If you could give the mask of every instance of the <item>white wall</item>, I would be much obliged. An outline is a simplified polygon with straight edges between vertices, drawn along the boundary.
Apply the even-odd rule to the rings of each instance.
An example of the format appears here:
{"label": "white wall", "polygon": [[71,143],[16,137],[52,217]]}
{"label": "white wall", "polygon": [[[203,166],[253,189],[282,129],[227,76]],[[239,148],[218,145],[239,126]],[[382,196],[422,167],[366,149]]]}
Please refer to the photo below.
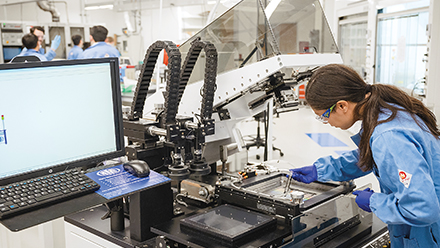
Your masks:
{"label": "white wall", "polygon": [[[141,9],[140,25],[136,31],[141,31],[128,37],[124,36],[122,29],[127,27],[124,17],[124,12],[117,12],[116,10],[106,9],[81,11],[79,1],[75,0],[65,0],[66,4],[62,3],[55,3],[55,6],[60,13],[60,23],[69,24],[67,23],[75,24],[104,25],[109,31],[110,37],[115,34],[128,41],[129,45],[129,53],[124,55],[131,57],[134,62],[142,61],[146,51],[151,44],[158,40],[170,40],[178,44],[183,42],[182,35],[182,27],[181,20],[183,11],[198,13],[204,11],[204,6],[169,7],[163,8],[162,12],[157,9]],[[25,23],[31,25],[37,25],[48,24],[52,22],[52,18],[51,13],[41,10],[35,2],[4,6],[0,6],[0,20],[4,21]],[[136,27],[132,12],[129,11],[131,26]],[[89,37],[84,37],[84,41],[89,41]],[[66,12],[66,6],[67,4],[68,12]],[[67,36],[66,39],[70,40]]]}
{"label": "white wall", "polygon": [[116,34],[121,36],[122,32],[122,28],[125,27],[123,14],[122,12],[118,12],[108,9],[104,9],[100,10],[93,10],[85,11],[85,21],[86,23],[97,24],[105,26],[108,30],[110,35]]}
{"label": "white wall", "polygon": [[[140,18],[137,23],[134,23],[133,13],[129,12],[131,24],[137,32],[129,37],[125,37],[122,33],[122,29],[127,27],[124,17],[124,12],[118,12],[114,10],[94,10],[86,11],[86,19],[88,23],[99,23],[106,26],[109,30],[109,34],[114,34],[124,36],[120,39],[125,39],[129,41],[129,57],[135,62],[142,61],[149,46],[158,40],[168,40],[173,42],[176,44],[181,44],[187,39],[183,34],[185,23],[182,23],[182,19],[186,16],[187,13],[193,13],[196,15],[205,11],[206,11],[205,6],[187,6],[183,7],[175,6],[173,7],[165,7],[161,10],[157,9],[140,9]],[[204,26],[203,19],[200,19],[200,27]]]}
{"label": "white wall", "polygon": [[[66,4],[62,3],[56,2],[55,6],[60,13],[60,23],[69,23],[95,25],[104,25],[109,31],[109,36],[117,35],[120,40],[128,40],[128,53],[121,52],[123,56],[129,56],[134,63],[142,61],[149,46],[158,40],[170,40],[177,44],[183,43],[189,36],[183,34],[185,27],[190,25],[194,26],[196,21],[196,26],[203,27],[206,23],[206,16],[203,18],[201,14],[206,13],[212,9],[213,5],[165,6],[161,11],[158,9],[146,9],[149,7],[140,5],[140,17],[135,24],[133,11],[129,11],[130,21],[136,32],[128,37],[124,35],[122,29],[127,27],[124,17],[124,12],[119,12],[115,9],[86,10],[82,12],[81,7],[84,1],[72,0],[65,0]],[[51,23],[52,19],[50,12],[47,12],[40,9],[35,2],[4,6],[0,6],[0,20],[11,22],[22,22],[31,25],[38,25]],[[191,23],[185,23],[185,18],[192,14]],[[219,8],[215,16],[218,16],[225,8]],[[84,37],[84,41],[89,41],[89,37]],[[68,10],[66,13],[66,5]]]}
{"label": "white wall", "polygon": [[427,104],[434,112],[437,118],[437,123],[440,123],[440,99],[439,95],[440,91],[440,72],[439,68],[440,60],[440,48],[438,44],[440,43],[440,17],[438,13],[440,13],[440,2],[437,0],[431,0],[430,3],[429,31],[428,42],[428,50],[427,75]]}
{"label": "white wall", "polygon": [[[0,7],[0,20],[15,21],[20,21],[25,22],[30,21],[38,23],[47,23],[52,21],[52,18],[50,12],[47,12],[40,9],[35,2],[30,2],[21,4],[5,6]],[[60,13],[60,22],[67,23],[67,22],[74,23],[81,23],[81,16],[80,5],[77,0],[66,0],[68,10],[66,13],[66,4],[62,3],[54,3],[55,7],[57,8]]]}

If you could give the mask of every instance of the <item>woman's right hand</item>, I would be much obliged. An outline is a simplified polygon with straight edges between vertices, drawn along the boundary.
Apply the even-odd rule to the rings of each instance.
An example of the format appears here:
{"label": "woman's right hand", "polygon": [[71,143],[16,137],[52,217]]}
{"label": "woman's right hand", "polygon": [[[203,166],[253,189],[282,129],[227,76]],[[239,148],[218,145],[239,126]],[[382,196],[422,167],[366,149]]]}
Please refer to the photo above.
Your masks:
{"label": "woman's right hand", "polygon": [[290,170],[291,174],[292,172],[292,178],[296,180],[297,181],[302,182],[308,184],[317,180],[317,170],[315,166],[313,165],[309,166],[307,166],[299,168],[291,169]]}

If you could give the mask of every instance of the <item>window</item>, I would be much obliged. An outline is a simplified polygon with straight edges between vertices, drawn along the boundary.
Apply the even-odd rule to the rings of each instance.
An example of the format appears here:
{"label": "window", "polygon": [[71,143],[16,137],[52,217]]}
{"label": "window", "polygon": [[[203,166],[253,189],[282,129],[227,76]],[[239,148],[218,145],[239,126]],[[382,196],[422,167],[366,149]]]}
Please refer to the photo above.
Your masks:
{"label": "window", "polygon": [[425,30],[429,20],[429,16],[428,9],[425,8],[412,11],[388,14],[382,14],[378,15],[376,55],[376,75],[375,79],[376,83],[392,84],[396,86],[413,90],[424,77],[425,73],[425,64],[423,60],[424,55],[427,51],[427,38]]}
{"label": "window", "polygon": [[344,24],[341,20],[339,30],[340,30],[339,41],[340,39],[339,45],[340,51],[344,64],[349,66],[356,70],[361,77],[365,78],[366,51],[367,43],[367,21],[365,21],[345,23]]}

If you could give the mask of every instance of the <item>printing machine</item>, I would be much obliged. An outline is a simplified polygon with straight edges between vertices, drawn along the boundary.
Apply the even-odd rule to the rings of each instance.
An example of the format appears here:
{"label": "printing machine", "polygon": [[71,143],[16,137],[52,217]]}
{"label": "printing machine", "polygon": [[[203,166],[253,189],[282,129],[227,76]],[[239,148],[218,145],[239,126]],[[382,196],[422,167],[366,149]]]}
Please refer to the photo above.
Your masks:
{"label": "printing machine", "polygon": [[[373,215],[358,208],[351,193],[355,186],[352,182],[335,182],[303,184],[290,179],[288,171],[267,163],[239,165],[237,171],[226,171],[225,164],[228,156],[246,148],[236,124],[247,118],[263,113],[269,118],[273,112],[294,111],[298,109],[298,99],[293,89],[298,85],[306,83],[314,71],[321,66],[332,63],[343,63],[319,2],[308,0],[284,0],[278,1],[242,0],[179,47],[169,41],[158,41],[151,45],[146,54],[130,111],[124,117],[124,134],[129,139],[126,149],[129,160],[145,160],[152,169],[172,179],[171,184],[147,190],[149,192],[163,190],[174,194],[150,193],[139,196],[128,196],[125,200],[130,206],[125,213],[135,225],[129,224],[124,229],[131,229],[131,234],[107,234],[118,239],[119,245],[130,247],[369,247],[368,242],[384,233],[386,228]],[[169,56],[166,88],[147,97],[148,89],[158,56],[163,49]],[[152,220],[153,209],[166,209],[162,220]],[[144,202],[155,202],[158,198],[168,198],[153,208],[145,206]]]}

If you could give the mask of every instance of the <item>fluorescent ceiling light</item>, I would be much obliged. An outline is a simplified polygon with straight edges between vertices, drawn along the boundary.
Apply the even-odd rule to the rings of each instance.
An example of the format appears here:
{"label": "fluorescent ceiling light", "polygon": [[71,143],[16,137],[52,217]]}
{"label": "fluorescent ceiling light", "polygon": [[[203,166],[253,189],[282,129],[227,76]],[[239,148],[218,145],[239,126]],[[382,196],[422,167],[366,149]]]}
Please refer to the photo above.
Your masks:
{"label": "fluorescent ceiling light", "polygon": [[114,6],[111,4],[107,5],[102,5],[92,6],[88,6],[83,9],[87,10],[91,10],[106,9],[113,9]]}
{"label": "fluorescent ceiling light", "polygon": [[[232,4],[233,5],[234,5],[241,0],[221,0],[220,3],[228,5],[228,6]],[[214,1],[210,0],[212,1],[207,1],[208,6],[209,5],[212,5],[217,3],[217,1]]]}

